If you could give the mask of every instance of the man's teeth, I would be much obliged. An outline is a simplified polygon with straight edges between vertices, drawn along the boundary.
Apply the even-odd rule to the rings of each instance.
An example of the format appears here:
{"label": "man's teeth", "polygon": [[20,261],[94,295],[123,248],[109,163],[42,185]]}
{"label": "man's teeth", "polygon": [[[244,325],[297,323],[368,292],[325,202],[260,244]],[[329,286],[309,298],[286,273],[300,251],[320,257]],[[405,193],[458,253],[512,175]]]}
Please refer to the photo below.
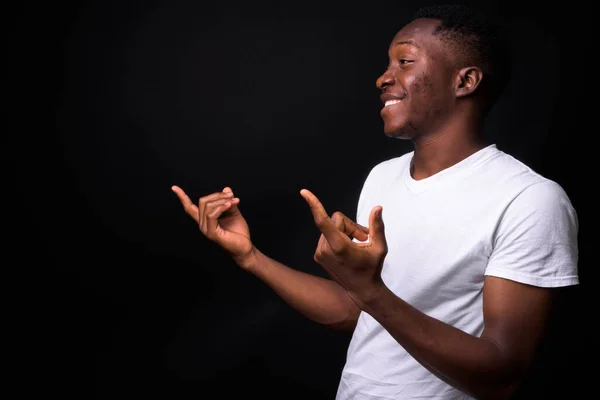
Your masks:
{"label": "man's teeth", "polygon": [[400,103],[402,101],[400,100],[389,100],[385,102],[385,107]]}

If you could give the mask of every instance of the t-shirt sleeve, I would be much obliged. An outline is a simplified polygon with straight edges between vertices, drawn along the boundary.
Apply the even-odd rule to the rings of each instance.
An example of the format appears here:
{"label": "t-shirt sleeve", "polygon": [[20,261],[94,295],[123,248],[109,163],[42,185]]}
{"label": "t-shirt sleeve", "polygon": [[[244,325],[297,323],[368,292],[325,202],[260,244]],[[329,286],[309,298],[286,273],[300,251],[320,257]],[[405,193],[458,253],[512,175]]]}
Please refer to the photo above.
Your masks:
{"label": "t-shirt sleeve", "polygon": [[558,287],[578,284],[578,222],[577,215],[567,195],[560,185],[549,180],[529,186],[515,198],[506,209],[499,223],[494,240],[494,246],[486,268],[486,275],[501,277],[523,283],[543,287]]}

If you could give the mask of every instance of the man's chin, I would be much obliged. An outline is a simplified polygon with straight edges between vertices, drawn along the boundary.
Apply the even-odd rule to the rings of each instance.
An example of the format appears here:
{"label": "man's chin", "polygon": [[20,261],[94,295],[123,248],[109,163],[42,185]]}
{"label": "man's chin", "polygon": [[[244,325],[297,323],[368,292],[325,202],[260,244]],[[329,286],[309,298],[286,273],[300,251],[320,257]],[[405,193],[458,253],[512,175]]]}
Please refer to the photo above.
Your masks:
{"label": "man's chin", "polygon": [[392,127],[384,126],[384,132],[386,136],[393,138],[408,140],[412,139],[410,132],[402,127]]}

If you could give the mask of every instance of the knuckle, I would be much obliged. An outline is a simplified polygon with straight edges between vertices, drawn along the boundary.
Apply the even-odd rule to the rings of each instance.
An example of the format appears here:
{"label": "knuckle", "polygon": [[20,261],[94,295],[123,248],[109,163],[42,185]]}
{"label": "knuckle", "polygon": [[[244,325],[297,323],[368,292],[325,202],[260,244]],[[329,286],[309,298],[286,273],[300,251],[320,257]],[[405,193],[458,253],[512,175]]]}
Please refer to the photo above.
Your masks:
{"label": "knuckle", "polygon": [[206,206],[206,210],[211,213],[215,210],[222,206],[225,202],[225,200],[219,199],[218,200],[214,200],[207,203]]}
{"label": "knuckle", "polygon": [[321,217],[322,216],[318,216],[316,217],[315,218],[315,222],[316,226],[321,227],[325,226],[325,218]]}
{"label": "knuckle", "polygon": [[318,262],[322,261],[323,257],[323,254],[321,249],[317,249],[314,254],[313,259],[317,262]]}
{"label": "knuckle", "polygon": [[347,247],[344,245],[335,244],[331,246],[331,252],[335,255],[342,255],[346,253]]}
{"label": "knuckle", "polygon": [[214,241],[215,237],[215,236],[214,232],[209,231],[207,228],[203,228],[205,229],[202,229],[202,233],[209,239]]}
{"label": "knuckle", "polygon": [[387,255],[388,251],[387,246],[383,245],[385,246],[381,246],[378,250],[378,253],[383,257]]}

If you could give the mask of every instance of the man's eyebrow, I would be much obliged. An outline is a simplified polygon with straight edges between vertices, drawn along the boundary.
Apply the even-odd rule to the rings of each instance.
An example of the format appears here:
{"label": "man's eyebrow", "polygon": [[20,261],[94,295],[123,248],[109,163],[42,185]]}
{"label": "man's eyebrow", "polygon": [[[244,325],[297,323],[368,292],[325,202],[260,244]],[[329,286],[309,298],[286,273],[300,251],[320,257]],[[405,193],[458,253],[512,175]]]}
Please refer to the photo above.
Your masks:
{"label": "man's eyebrow", "polygon": [[415,41],[409,39],[409,40],[398,41],[393,44],[396,45],[402,45],[406,44],[414,46],[418,48],[419,47],[416,43]]}

